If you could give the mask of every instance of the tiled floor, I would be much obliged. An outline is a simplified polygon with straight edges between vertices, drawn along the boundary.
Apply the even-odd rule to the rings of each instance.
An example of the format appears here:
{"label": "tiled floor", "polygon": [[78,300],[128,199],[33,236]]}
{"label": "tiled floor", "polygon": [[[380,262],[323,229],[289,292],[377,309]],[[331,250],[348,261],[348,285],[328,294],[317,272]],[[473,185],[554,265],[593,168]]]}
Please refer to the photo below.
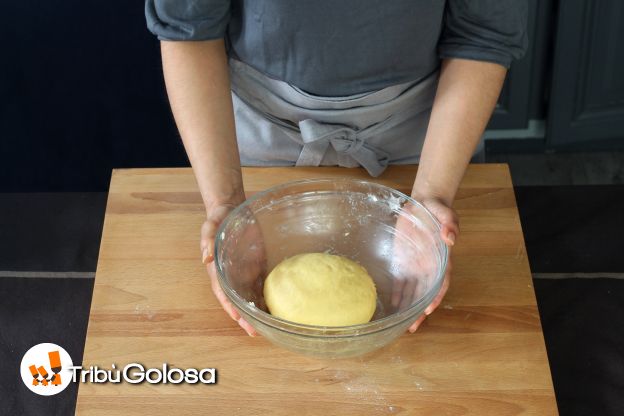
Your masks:
{"label": "tiled floor", "polygon": [[[622,245],[619,238],[624,232],[624,186],[520,186],[515,189],[532,269],[538,276],[555,278],[534,280],[561,415],[624,415],[624,399],[620,393],[624,390],[624,331],[624,279],[603,279],[603,275],[624,277],[624,257],[620,252]],[[58,395],[48,398],[34,397],[17,378],[19,359],[29,347],[43,340],[51,340],[65,347],[77,362],[82,356],[92,288],[106,197],[103,193],[77,193],[73,194],[0,194],[0,353],[0,415],[73,415],[75,388],[70,388]],[[587,279],[566,279],[567,272],[583,272]],[[69,278],[60,278],[66,272],[73,272]],[[37,277],[27,277],[34,270]]]}
{"label": "tiled floor", "polygon": [[0,415],[73,415],[77,386],[71,386],[57,395],[49,397],[36,396],[26,389],[19,378],[20,357],[31,347],[41,342],[53,342],[64,347],[75,362],[81,362],[85,337],[106,200],[106,193],[80,193],[0,194]]}
{"label": "tiled floor", "polygon": [[29,348],[42,342],[52,342],[65,348],[72,358],[74,363],[81,363],[94,279],[90,278],[40,278],[4,277],[0,278],[0,389],[0,415],[12,416],[17,415],[71,415],[74,411],[77,385],[71,385],[59,394],[50,397],[38,396],[30,392],[22,383],[19,374],[19,368],[22,357]]}
{"label": "tiled floor", "polygon": [[538,302],[558,405],[561,416],[615,416],[624,415],[624,303],[624,279],[606,279],[597,277],[589,279],[534,279],[534,285]]}
{"label": "tiled floor", "polygon": [[[515,188],[531,269],[534,274],[534,283],[560,412],[562,416],[624,415],[624,310],[624,262],[622,238],[624,231],[624,185],[601,186],[544,186]],[[578,275],[584,278],[569,278]]]}

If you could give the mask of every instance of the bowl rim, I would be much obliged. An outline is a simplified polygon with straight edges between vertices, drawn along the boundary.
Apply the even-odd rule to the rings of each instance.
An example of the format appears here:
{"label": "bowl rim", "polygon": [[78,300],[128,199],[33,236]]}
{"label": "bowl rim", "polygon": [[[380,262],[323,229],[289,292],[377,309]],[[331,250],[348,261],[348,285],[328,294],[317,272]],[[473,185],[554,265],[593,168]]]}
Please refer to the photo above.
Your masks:
{"label": "bowl rim", "polygon": [[[273,328],[296,335],[310,337],[349,337],[355,335],[363,335],[373,333],[399,325],[409,318],[417,319],[415,312],[425,303],[429,304],[440,291],[446,272],[449,249],[442,240],[441,261],[440,271],[431,290],[423,295],[408,308],[403,311],[389,315],[379,319],[361,324],[342,326],[327,326],[303,324],[276,317],[252,305],[227,284],[218,256],[225,229],[231,220],[240,212],[251,205],[255,201],[271,193],[293,186],[320,183],[334,183],[339,182],[359,184],[388,191],[423,210],[430,219],[438,232],[438,239],[441,228],[441,224],[437,219],[423,204],[411,197],[391,187],[367,180],[336,176],[338,177],[313,178],[291,181],[270,187],[254,194],[232,210],[220,224],[215,235],[213,259],[219,284],[229,300],[239,309],[253,318]],[[354,332],[354,334],[345,334],[345,332]],[[394,322],[394,324],[384,325],[389,322]]]}

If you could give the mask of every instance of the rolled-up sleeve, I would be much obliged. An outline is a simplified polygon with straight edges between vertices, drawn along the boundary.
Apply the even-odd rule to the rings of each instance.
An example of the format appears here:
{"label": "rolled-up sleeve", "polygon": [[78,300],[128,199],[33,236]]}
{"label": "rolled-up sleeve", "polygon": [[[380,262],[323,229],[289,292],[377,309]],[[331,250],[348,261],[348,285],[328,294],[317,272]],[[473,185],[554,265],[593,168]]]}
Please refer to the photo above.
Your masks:
{"label": "rolled-up sleeve", "polygon": [[226,29],[230,19],[230,0],[146,0],[145,7],[145,12],[148,29],[161,40],[186,41],[211,40],[224,37]]}
{"label": "rolled-up sleeve", "polygon": [[528,12],[527,0],[448,0],[446,6],[444,27],[438,45],[438,53],[441,58],[459,58],[492,62],[509,67],[513,59],[520,59],[526,51],[528,44],[526,29],[527,16]]}

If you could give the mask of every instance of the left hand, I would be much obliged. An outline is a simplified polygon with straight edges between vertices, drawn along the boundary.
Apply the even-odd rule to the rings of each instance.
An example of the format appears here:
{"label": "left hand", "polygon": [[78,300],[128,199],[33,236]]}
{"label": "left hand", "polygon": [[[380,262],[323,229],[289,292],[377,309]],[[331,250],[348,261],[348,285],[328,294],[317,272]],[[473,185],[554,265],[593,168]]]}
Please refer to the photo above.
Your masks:
{"label": "left hand", "polygon": [[[420,202],[434,215],[441,225],[440,236],[449,249],[449,256],[442,285],[438,294],[424,312],[409,328],[410,333],[415,332],[425,319],[439,306],[449,287],[452,267],[450,257],[450,251],[459,234],[459,223],[457,214],[454,210],[437,198],[421,198]],[[413,299],[420,296],[421,289],[417,283],[423,277],[415,276],[409,276],[394,281],[391,302],[393,306],[400,310],[409,307]],[[399,269],[423,271],[432,270],[432,264],[423,264],[423,256],[415,256],[414,253],[400,253],[394,253],[398,258]],[[400,217],[396,229],[409,228],[408,232],[414,232],[414,228],[406,224],[402,226]]]}

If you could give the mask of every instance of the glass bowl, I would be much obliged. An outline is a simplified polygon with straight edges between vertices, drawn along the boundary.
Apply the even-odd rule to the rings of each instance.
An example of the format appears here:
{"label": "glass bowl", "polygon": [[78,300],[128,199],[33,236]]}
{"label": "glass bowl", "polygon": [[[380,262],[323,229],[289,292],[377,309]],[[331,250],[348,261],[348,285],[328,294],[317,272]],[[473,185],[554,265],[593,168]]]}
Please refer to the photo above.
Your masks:
{"label": "glass bowl", "polygon": [[[358,356],[380,348],[396,339],[422,314],[441,288],[448,256],[447,248],[440,236],[440,225],[425,207],[413,199],[389,187],[362,180],[338,178],[297,181],[277,186],[256,194],[232,211],[219,228],[215,243],[215,263],[219,282],[226,295],[241,315],[260,334],[275,344],[295,352],[316,357],[333,358]],[[377,308],[371,321],[365,324],[337,327],[315,326],[295,323],[272,316],[267,309],[262,296],[263,283],[268,273],[281,261],[298,253],[325,252],[347,257],[365,267],[375,282],[377,293]]]}

